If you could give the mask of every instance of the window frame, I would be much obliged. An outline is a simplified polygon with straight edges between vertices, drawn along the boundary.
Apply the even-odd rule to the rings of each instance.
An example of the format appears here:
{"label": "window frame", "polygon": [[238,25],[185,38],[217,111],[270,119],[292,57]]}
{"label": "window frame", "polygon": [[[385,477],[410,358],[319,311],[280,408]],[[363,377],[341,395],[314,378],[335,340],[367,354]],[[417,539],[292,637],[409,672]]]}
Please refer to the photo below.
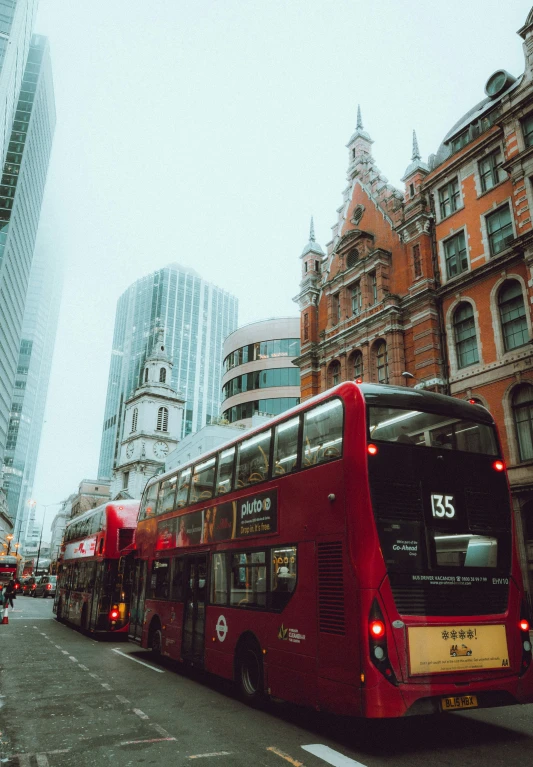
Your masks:
{"label": "window frame", "polygon": [[[469,257],[468,240],[464,227],[452,235],[442,240],[445,270],[448,281],[462,274],[469,271],[470,267]],[[448,246],[459,241],[461,237],[464,243],[464,248],[458,249],[451,256],[448,251]],[[455,273],[451,274],[451,264],[453,259],[456,259],[455,265],[456,269]],[[463,258],[462,255],[464,251],[464,259],[466,262],[466,266],[462,267]]]}
{"label": "window frame", "polygon": [[[479,343],[474,308],[469,301],[462,301],[454,308],[452,319],[453,334],[456,360],[458,371],[479,363]],[[463,338],[459,338],[459,332],[463,332],[463,328],[459,329],[459,325],[464,325],[468,322],[473,331],[470,335]],[[470,310],[469,315],[459,320],[457,315],[459,311]],[[470,348],[465,346],[472,338],[475,339],[475,346]],[[475,358],[468,362],[467,358],[472,351],[475,351]]]}
{"label": "window frame", "polygon": [[[527,345],[531,339],[527,318],[526,303],[524,299],[524,292],[522,284],[516,278],[510,277],[499,286],[496,297],[498,316],[501,332],[503,348],[505,354],[512,352]],[[523,313],[516,318],[511,318],[504,321],[502,308],[504,304],[508,304],[518,296],[514,296],[502,303],[501,297],[503,292],[510,287],[514,283],[518,286]],[[511,346],[508,343],[508,336],[505,331],[518,319],[523,319],[523,326],[520,332],[524,332],[525,328],[526,339],[523,343]],[[513,333],[510,335],[517,335]]]}
{"label": "window frame", "polygon": [[[513,224],[513,217],[509,201],[506,201],[495,209],[488,212],[484,215],[488,246],[489,248],[489,254],[491,258],[495,257],[509,248],[512,244],[506,241],[511,237],[513,241],[515,238],[515,232]],[[490,231],[490,221],[496,219],[496,216],[500,216],[503,211],[507,211],[509,218],[508,222],[504,226],[493,232]],[[503,246],[496,250],[494,248],[493,238],[508,227],[513,235],[508,234],[499,242]]]}
{"label": "window frame", "polygon": [[[504,178],[500,178],[500,171],[503,160],[503,155],[501,147],[498,146],[478,161],[478,171],[481,189],[481,194],[488,192],[500,183],[506,179]],[[483,164],[488,162],[491,164],[487,171],[482,169]],[[487,186],[486,181],[486,176],[490,177],[492,182],[490,186]],[[495,162],[494,159],[499,155],[499,163]]]}
{"label": "window frame", "polygon": [[[453,214],[462,207],[461,202],[461,196],[460,185],[458,176],[455,176],[437,189],[438,195],[440,220],[447,218]],[[448,205],[449,210],[446,209]]]}

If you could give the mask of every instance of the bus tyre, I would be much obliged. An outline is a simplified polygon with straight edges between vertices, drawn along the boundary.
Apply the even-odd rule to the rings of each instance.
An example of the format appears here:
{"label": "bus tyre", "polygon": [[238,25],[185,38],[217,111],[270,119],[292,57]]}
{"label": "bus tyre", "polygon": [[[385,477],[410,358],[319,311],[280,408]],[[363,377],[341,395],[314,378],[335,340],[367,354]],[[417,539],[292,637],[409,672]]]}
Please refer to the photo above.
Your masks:
{"label": "bus tyre", "polygon": [[161,657],[162,651],[162,634],[161,627],[158,621],[151,627],[150,634],[150,638],[149,645],[152,652],[155,657]]}
{"label": "bus tyre", "polygon": [[264,688],[263,664],[261,650],[255,641],[247,640],[238,649],[236,660],[236,681],[240,697],[247,703],[252,705],[258,703],[263,696]]}

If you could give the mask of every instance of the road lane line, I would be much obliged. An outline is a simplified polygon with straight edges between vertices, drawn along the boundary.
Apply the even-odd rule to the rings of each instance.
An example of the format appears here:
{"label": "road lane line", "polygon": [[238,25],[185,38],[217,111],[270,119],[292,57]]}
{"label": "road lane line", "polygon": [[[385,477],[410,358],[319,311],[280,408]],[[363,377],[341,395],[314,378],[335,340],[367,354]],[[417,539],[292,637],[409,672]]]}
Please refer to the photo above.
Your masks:
{"label": "road lane line", "polygon": [[78,664],[79,668],[85,671],[89,671],[89,668],[83,664],[79,663]]}
{"label": "road lane line", "polygon": [[69,659],[73,662],[78,663],[77,657],[76,659],[74,656],[69,656]]}
{"label": "road lane line", "polygon": [[60,646],[56,644],[55,647],[60,650],[62,650],[61,646]]}
{"label": "road lane line", "polygon": [[214,752],[202,754],[192,755],[187,758],[192,759],[205,758],[224,755],[229,755],[232,753],[230,752],[220,751],[222,752]]}
{"label": "road lane line", "polygon": [[302,749],[318,757],[334,767],[365,767],[365,765],[342,754],[322,744],[310,744],[312,745],[301,746]]}
{"label": "road lane line", "polygon": [[168,737],[164,738],[156,738],[152,739],[136,740],[122,742],[118,745],[123,746],[134,744],[153,743],[167,741],[176,741],[176,737]]}
{"label": "road lane line", "polygon": [[112,689],[110,685],[106,683],[101,683],[101,686],[105,689],[109,691],[113,690]]}
{"label": "road lane line", "polygon": [[282,758],[287,761],[295,767],[304,767],[303,763],[293,758],[275,747],[267,747],[266,751],[271,751]]}
{"label": "road lane line", "polygon": [[119,701],[120,702],[126,705],[130,705],[130,701],[128,699],[121,695],[116,695],[116,697]]}
{"label": "road lane line", "polygon": [[60,651],[64,654],[69,655],[69,651],[64,650]]}
{"label": "road lane line", "polygon": [[128,659],[138,663],[150,669],[159,673],[165,673],[164,671],[142,661],[136,658],[133,658],[130,654],[122,652],[118,648],[112,649],[112,651]]}
{"label": "road lane line", "polygon": [[170,733],[166,731],[163,727],[155,723],[150,724],[154,730],[155,729],[159,734],[165,738],[166,737],[170,737]]}
{"label": "road lane line", "polygon": [[89,675],[96,680],[99,681],[100,679],[98,675],[94,673],[90,673]]}
{"label": "road lane line", "polygon": [[139,709],[133,708],[132,711],[140,718],[146,720],[150,717]]}
{"label": "road lane line", "polygon": [[36,754],[35,757],[36,759],[37,767],[49,767],[49,762],[45,754]]}

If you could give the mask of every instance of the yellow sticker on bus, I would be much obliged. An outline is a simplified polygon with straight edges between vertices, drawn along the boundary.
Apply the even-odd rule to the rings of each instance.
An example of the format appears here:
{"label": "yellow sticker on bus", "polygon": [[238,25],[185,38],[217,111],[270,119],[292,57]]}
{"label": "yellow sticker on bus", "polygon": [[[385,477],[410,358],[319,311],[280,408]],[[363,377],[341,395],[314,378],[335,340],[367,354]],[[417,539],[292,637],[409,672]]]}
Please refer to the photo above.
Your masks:
{"label": "yellow sticker on bus", "polygon": [[491,625],[418,626],[408,628],[410,675],[420,675],[482,669],[509,669],[509,660],[505,624]]}

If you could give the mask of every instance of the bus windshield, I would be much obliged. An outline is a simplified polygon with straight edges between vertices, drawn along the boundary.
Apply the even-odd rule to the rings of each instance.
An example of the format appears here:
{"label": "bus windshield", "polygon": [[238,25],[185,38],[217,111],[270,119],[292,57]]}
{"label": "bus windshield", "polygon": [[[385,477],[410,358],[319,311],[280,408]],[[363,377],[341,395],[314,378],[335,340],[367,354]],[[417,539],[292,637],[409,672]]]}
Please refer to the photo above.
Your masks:
{"label": "bus windshield", "polygon": [[377,441],[395,442],[419,446],[498,456],[498,449],[494,427],[486,424],[442,414],[385,407],[368,406],[370,440]]}

